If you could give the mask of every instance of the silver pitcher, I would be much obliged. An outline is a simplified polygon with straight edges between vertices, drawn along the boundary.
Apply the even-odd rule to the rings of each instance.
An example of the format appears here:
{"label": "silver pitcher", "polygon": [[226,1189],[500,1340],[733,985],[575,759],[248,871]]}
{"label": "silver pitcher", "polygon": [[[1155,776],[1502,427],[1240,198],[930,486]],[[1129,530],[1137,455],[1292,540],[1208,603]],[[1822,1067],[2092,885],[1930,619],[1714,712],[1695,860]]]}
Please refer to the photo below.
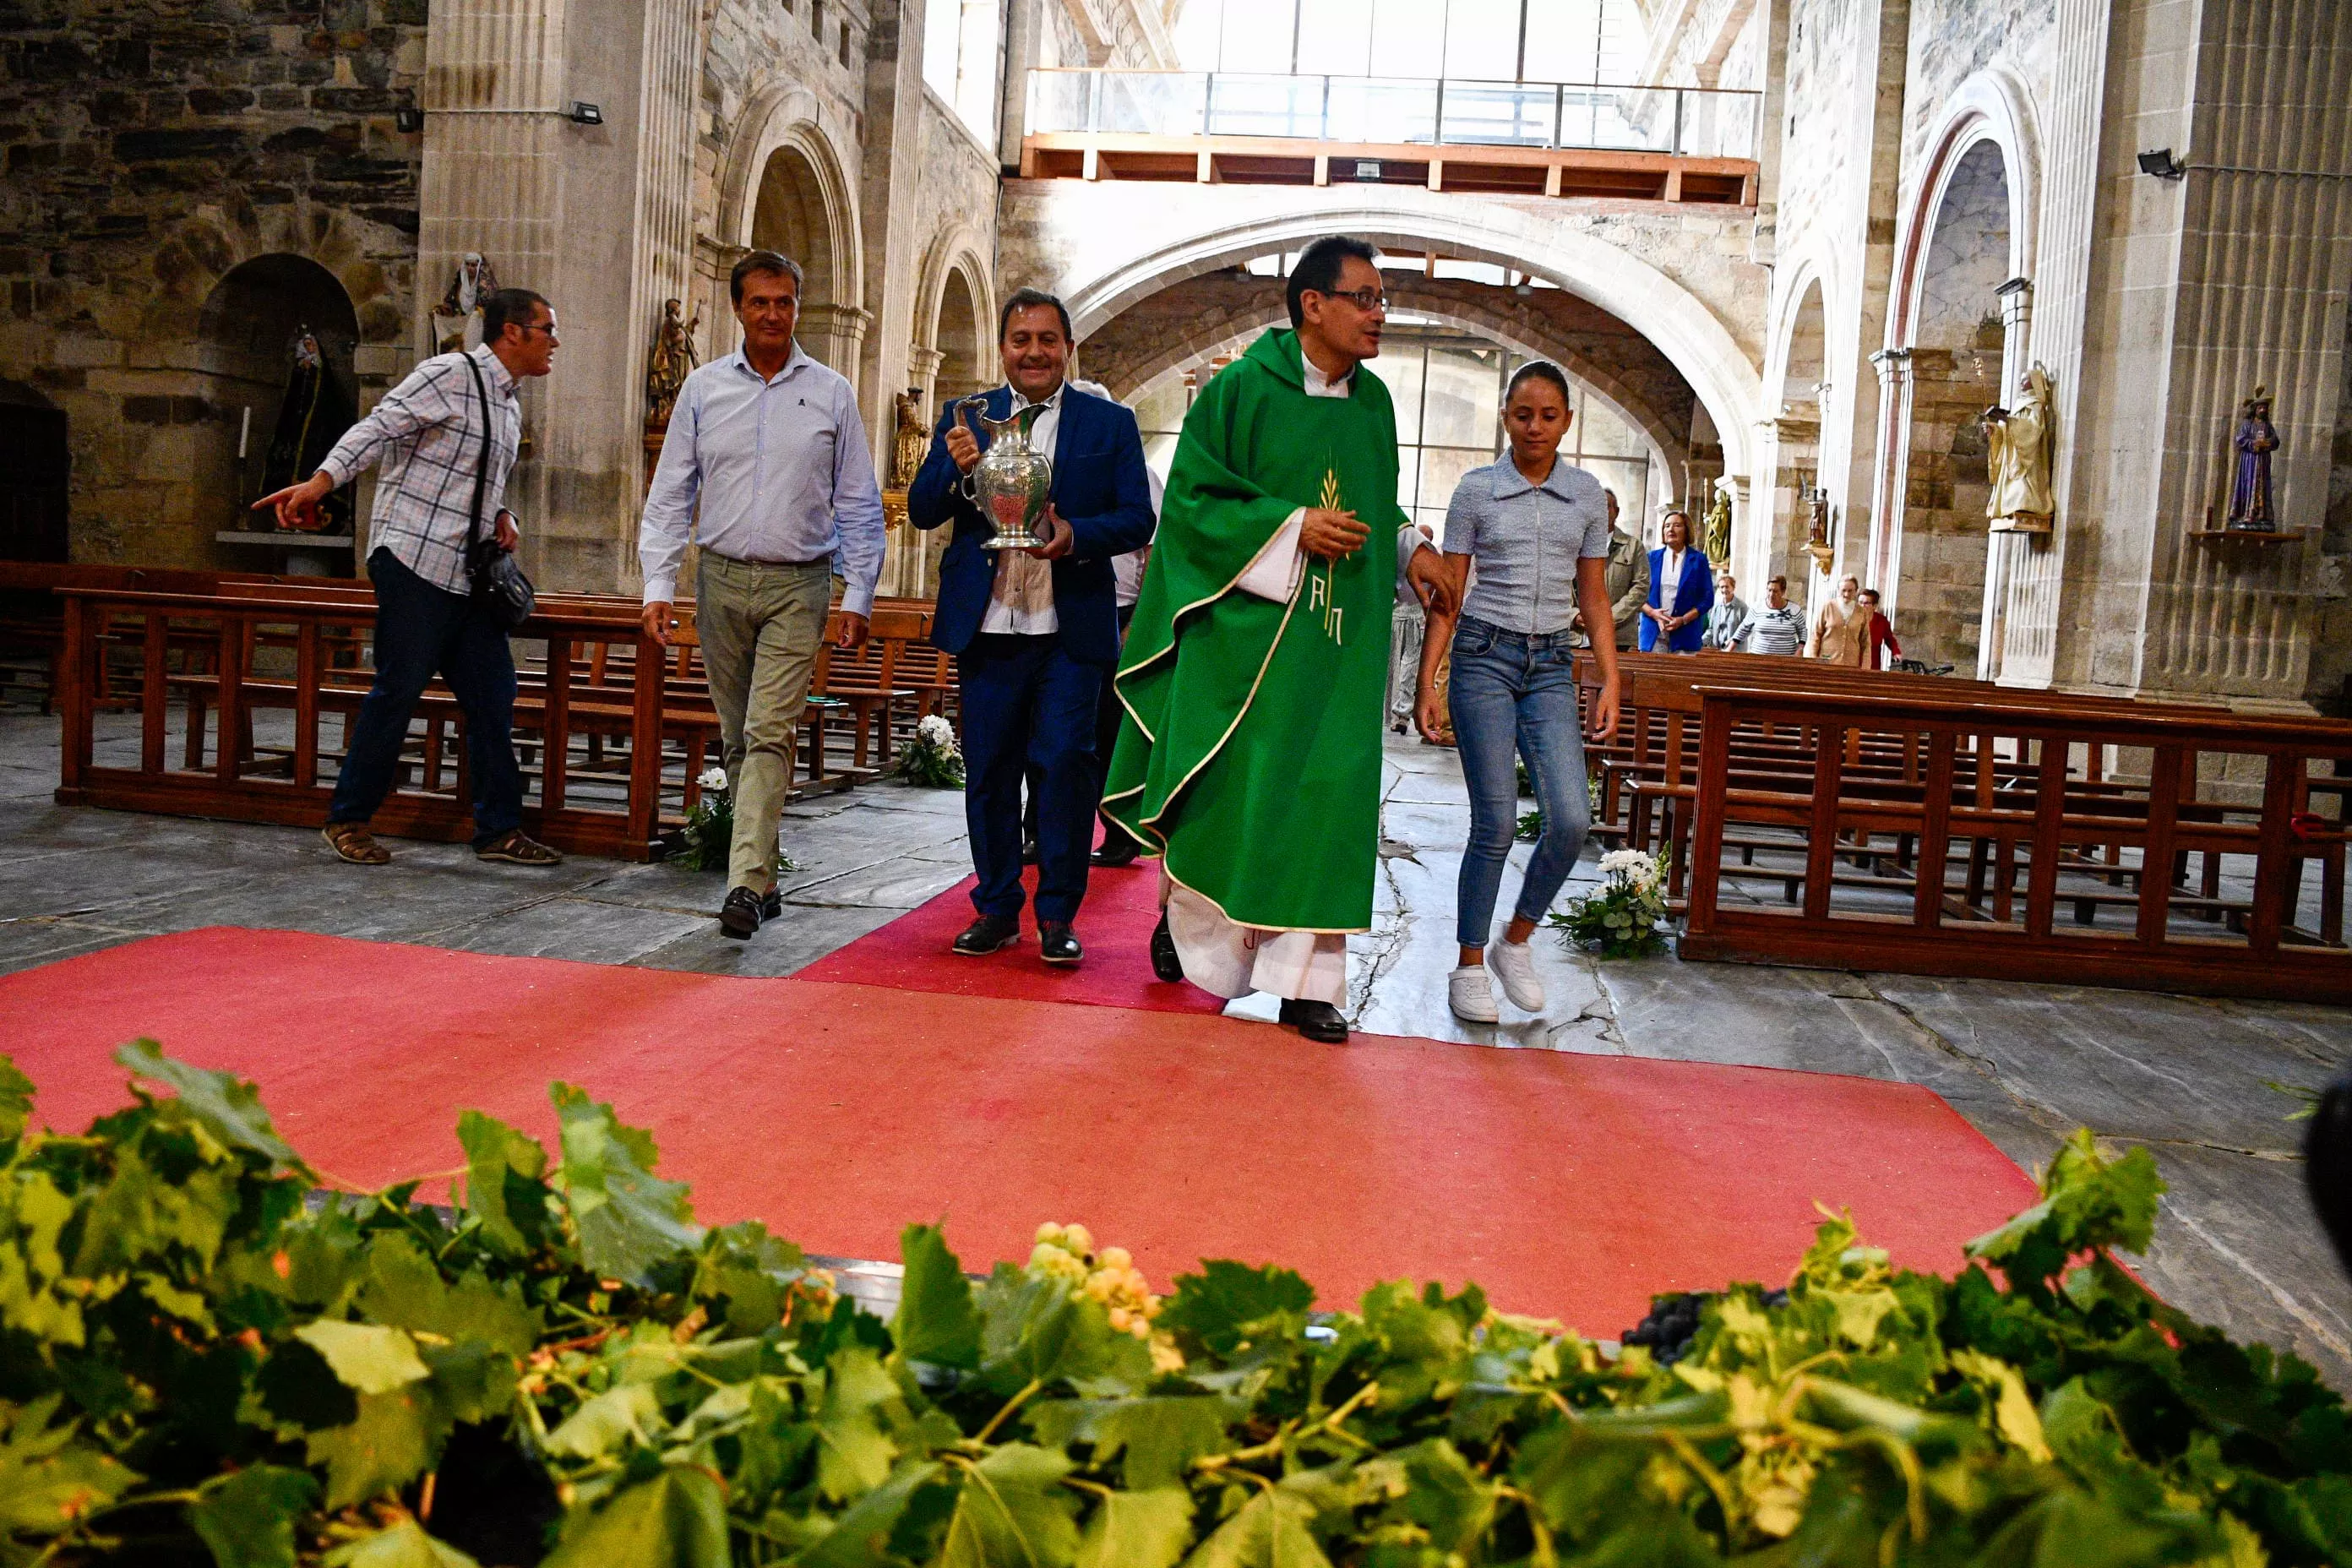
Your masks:
{"label": "silver pitcher", "polygon": [[1051,537],[1041,526],[1049,500],[1053,472],[1051,459],[1028,443],[1019,410],[1002,421],[987,416],[983,395],[966,397],[958,405],[959,416],[969,410],[988,429],[992,439],[980,462],[964,480],[965,492],[993,527],[992,535],[981,542],[982,550],[1032,550],[1048,545]]}

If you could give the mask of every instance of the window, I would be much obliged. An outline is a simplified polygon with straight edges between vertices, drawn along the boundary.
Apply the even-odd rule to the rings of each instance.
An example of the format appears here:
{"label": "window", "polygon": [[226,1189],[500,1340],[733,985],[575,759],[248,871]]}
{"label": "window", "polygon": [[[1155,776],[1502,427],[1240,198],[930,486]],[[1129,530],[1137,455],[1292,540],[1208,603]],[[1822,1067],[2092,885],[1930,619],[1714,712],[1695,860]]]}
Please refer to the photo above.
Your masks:
{"label": "window", "polygon": [[1173,32],[1185,69],[1252,74],[1294,74],[1619,84],[1632,82],[1648,41],[1638,0],[1187,0]]}
{"label": "window", "polygon": [[931,0],[925,19],[923,72],[926,84],[950,107],[977,138],[992,147],[998,134],[1000,46],[1003,0]]}

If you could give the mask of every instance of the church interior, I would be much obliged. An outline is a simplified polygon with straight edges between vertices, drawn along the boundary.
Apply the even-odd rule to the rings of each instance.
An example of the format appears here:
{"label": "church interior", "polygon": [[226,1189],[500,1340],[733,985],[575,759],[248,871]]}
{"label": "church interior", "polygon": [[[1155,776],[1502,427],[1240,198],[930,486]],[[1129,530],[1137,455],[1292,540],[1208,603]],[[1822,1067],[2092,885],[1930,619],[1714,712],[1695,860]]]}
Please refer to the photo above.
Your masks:
{"label": "church interior", "polygon": [[[0,1560],[338,1565],[846,1563],[2352,1563],[2352,6],[2336,0],[11,0],[0,58]],[[1223,999],[1154,969],[1171,889],[1151,855],[1090,872],[1082,967],[948,952],[979,896],[961,761],[972,657],[945,638],[957,527],[926,527],[908,497],[964,402],[1009,385],[1019,289],[1058,303],[1072,383],[1131,411],[1155,500],[1182,479],[1203,393],[1298,314],[1302,258],[1335,234],[1370,245],[1387,324],[1362,363],[1393,405],[1399,524],[1443,552],[1474,476],[1509,465],[1521,367],[1559,367],[1568,463],[1604,485],[1629,558],[1703,563],[1807,629],[1874,593],[1893,661],[1577,648],[1591,832],[1531,951],[1543,1006],[1449,1011],[1456,883],[1476,837],[1462,755],[1412,721],[1425,616],[1401,572],[1381,730],[1373,914],[1345,933],[1344,1047],[1276,1031],[1276,996]],[[840,581],[790,737],[775,890],[750,941],[715,928],[741,715],[714,698],[688,559],[675,642],[643,620],[640,524],[690,375],[751,361],[740,263],[771,251],[795,264],[794,357],[845,381],[887,520],[869,615]],[[436,678],[401,733],[370,869],[320,842],[375,675],[386,468],[329,490],[310,528],[268,509],[436,356],[489,350],[484,310],[522,288],[562,323],[552,372],[518,382],[509,508],[537,609],[510,630],[522,823],[561,866],[479,860],[469,698]],[[1587,939],[1575,911],[1638,903],[1638,940]],[[1523,762],[1514,881],[1545,829]]]}

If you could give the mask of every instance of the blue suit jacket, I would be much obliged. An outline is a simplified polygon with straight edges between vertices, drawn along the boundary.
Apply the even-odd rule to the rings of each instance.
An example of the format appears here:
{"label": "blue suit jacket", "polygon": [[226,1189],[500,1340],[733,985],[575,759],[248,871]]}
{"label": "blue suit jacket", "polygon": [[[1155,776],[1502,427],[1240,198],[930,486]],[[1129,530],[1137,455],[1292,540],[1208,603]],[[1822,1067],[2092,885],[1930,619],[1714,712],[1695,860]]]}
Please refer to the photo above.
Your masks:
{"label": "blue suit jacket", "polygon": [[[1139,430],[1133,414],[1123,405],[1065,384],[1054,451],[1051,498],[1075,535],[1071,553],[1051,563],[1060,645],[1074,658],[1105,667],[1116,664],[1120,645],[1112,558],[1149,544],[1156,526]],[[932,642],[950,654],[961,654],[978,634],[991,598],[997,558],[979,545],[993,531],[975,505],[961,495],[961,473],[947,450],[944,436],[955,419],[952,403],[941,413],[927,458],[908,491],[908,515],[914,527],[929,530],[951,521],[955,534],[943,556]],[[1013,397],[1008,388],[1000,386],[985,395],[990,417],[1006,418]],[[984,451],[989,434],[974,421]]]}
{"label": "blue suit jacket", "polygon": [[[1696,611],[1696,617],[1669,636],[1667,652],[1696,652],[1701,650],[1707,612],[1714,606],[1713,567],[1705,553],[1693,547],[1685,550],[1681,576],[1676,587],[1675,615]],[[1661,582],[1666,552],[1663,547],[1650,551],[1650,586],[1647,605],[1655,608],[1663,605]],[[1659,624],[1644,616],[1639,626],[1639,647],[1642,651],[1654,651],[1658,640]]]}

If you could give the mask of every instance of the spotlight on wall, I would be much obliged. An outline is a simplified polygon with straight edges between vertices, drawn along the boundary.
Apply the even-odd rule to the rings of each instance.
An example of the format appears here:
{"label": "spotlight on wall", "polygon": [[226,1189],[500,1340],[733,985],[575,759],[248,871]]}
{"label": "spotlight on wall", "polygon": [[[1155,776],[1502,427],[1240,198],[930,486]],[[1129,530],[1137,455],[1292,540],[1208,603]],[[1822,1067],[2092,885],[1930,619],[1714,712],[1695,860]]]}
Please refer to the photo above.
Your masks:
{"label": "spotlight on wall", "polygon": [[2176,180],[2184,177],[2187,171],[2186,166],[2176,161],[2169,147],[2154,151],[2145,151],[2137,153],[2137,164],[2141,173],[2162,179]]}
{"label": "spotlight on wall", "polygon": [[416,133],[424,129],[424,114],[422,109],[413,106],[403,106],[395,109],[394,117],[396,130],[403,133]]}
{"label": "spotlight on wall", "polygon": [[593,102],[583,100],[574,100],[566,117],[575,124],[593,126],[604,123],[600,106]]}

